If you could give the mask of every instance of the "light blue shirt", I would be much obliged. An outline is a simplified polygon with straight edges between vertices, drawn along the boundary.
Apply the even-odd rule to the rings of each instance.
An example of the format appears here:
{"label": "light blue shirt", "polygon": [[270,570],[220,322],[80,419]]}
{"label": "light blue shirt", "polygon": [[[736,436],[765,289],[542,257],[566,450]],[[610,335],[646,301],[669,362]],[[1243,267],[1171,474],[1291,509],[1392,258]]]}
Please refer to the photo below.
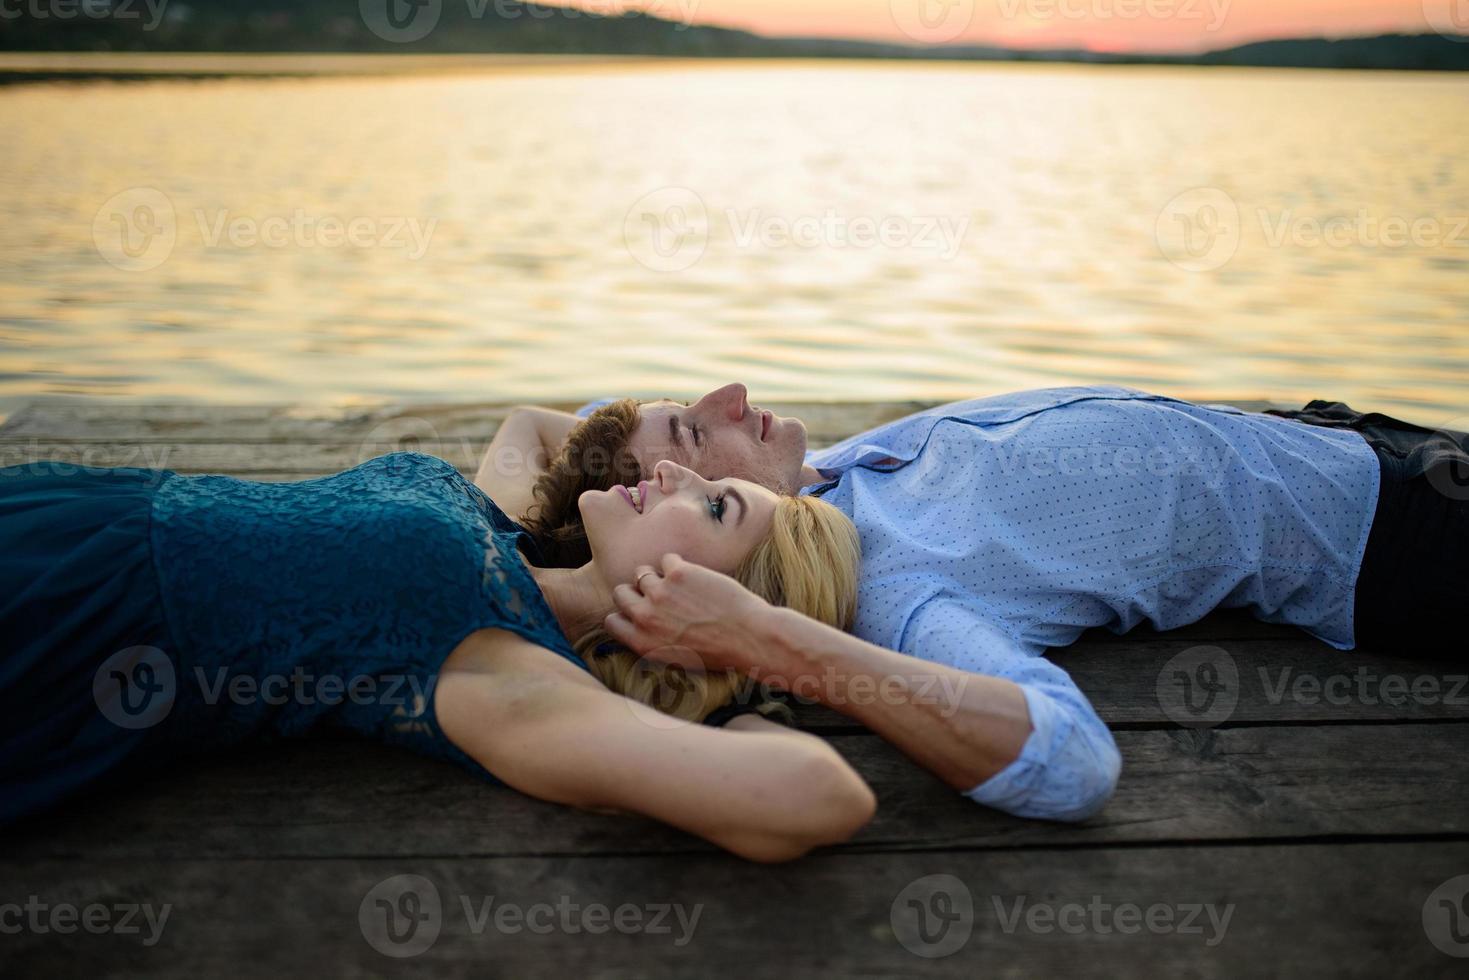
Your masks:
{"label": "light blue shirt", "polygon": [[1049,647],[1069,645],[1091,626],[1121,633],[1146,620],[1159,629],[1179,628],[1220,607],[1246,607],[1264,621],[1298,625],[1338,649],[1352,647],[1354,589],[1377,498],[1379,473],[1376,455],[1360,435],[1220,406],[1203,406],[1117,387],[1076,387],[1016,393],[937,407],[807,454],[807,462],[832,480],[807,489],[848,513],[860,531],[863,555],[856,634],[863,639],[919,658],[1016,682],[1027,700],[1032,730],[1015,762],[965,794],[977,802],[1025,817],[1078,820],[1097,811],[1115,789],[1121,761],[1112,735],[1065,671],[1040,655]]}

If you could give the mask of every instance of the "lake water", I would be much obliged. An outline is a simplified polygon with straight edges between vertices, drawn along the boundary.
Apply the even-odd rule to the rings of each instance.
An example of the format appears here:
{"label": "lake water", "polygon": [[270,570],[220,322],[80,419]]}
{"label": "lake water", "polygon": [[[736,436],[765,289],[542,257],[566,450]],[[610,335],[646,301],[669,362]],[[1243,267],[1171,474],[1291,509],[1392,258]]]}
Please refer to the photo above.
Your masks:
{"label": "lake water", "polygon": [[738,378],[757,398],[958,398],[1036,386],[1106,381],[1195,397],[1335,398],[1437,424],[1469,415],[1469,77],[1445,74],[849,63],[633,63],[389,77],[112,82],[0,87],[0,413],[41,398],[343,403],[388,400],[534,400],[621,393],[684,396]]}

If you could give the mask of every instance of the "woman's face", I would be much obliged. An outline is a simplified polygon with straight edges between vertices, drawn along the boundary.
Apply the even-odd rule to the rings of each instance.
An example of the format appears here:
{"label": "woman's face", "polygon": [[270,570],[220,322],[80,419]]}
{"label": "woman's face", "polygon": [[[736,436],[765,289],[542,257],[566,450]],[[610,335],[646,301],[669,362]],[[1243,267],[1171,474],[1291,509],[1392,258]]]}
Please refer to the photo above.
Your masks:
{"label": "woman's face", "polygon": [[595,563],[608,584],[632,582],[637,565],[660,567],[662,556],[670,553],[725,574],[733,574],[747,554],[769,534],[780,497],[759,485],[736,479],[709,481],[670,460],[656,463],[651,479],[643,480],[634,488],[618,486],[606,491],[587,491],[579,497],[579,506]]}

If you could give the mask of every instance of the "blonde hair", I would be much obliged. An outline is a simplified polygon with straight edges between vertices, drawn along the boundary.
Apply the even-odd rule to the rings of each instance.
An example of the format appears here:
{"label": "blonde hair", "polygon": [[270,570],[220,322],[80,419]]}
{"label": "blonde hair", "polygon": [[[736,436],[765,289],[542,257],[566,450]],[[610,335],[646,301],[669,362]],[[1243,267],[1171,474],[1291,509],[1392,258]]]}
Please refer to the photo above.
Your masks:
{"label": "blonde hair", "polygon": [[[842,630],[850,629],[856,614],[860,546],[858,534],[851,520],[836,507],[815,497],[783,497],[777,505],[770,532],[744,559],[732,577],[756,595],[777,606],[787,607]],[[609,633],[599,628],[575,640],[574,649],[606,687],[672,716],[696,722],[738,697],[743,702],[755,696],[756,681],[736,672],[701,673],[643,658],[615,641]],[[756,708],[762,714],[786,713],[783,705],[768,700]]]}

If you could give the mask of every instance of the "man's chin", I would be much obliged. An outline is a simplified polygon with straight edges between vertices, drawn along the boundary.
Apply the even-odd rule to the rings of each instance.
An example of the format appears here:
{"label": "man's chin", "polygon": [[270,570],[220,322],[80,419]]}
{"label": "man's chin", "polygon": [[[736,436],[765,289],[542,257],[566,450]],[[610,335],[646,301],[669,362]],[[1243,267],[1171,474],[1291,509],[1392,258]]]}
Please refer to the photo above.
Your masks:
{"label": "man's chin", "polygon": [[795,471],[799,471],[804,462],[808,446],[808,439],[806,426],[798,419],[791,419],[790,453],[794,458]]}

